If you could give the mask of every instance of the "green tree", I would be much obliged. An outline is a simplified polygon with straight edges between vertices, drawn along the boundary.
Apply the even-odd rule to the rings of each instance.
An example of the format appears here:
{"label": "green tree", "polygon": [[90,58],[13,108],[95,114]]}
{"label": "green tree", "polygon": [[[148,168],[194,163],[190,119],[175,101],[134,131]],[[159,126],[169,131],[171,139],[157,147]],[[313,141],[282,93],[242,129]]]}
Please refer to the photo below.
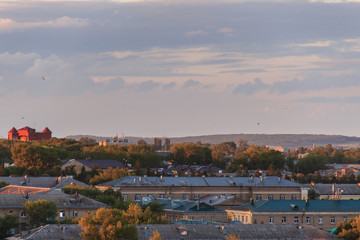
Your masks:
{"label": "green tree", "polygon": [[8,231],[13,228],[17,227],[19,225],[18,218],[18,217],[14,215],[6,214],[6,215],[0,218],[0,239],[4,239],[9,236]]}
{"label": "green tree", "polygon": [[23,207],[25,212],[29,217],[31,226],[36,227],[50,223],[54,223],[56,219],[57,215],[57,207],[55,202],[53,201],[49,201],[42,199],[35,201],[29,201],[25,203]]}
{"label": "green tree", "polygon": [[59,159],[55,152],[48,148],[46,148],[29,144],[25,144],[21,143],[23,144],[18,144],[13,146],[11,150],[13,160],[16,166],[25,168],[28,174],[33,175],[38,175],[47,171],[51,171],[54,166],[62,164]]}
{"label": "green tree", "polygon": [[308,192],[308,198],[311,199],[319,199],[320,195],[321,194],[317,193],[314,189],[309,189]]}

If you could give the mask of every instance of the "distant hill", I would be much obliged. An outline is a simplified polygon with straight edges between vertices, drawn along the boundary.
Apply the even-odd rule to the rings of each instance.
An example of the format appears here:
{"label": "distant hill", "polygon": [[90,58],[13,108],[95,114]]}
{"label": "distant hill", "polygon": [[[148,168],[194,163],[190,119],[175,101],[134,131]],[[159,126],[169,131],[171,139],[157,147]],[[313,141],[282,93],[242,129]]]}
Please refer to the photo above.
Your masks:
{"label": "distant hill", "polygon": [[[313,146],[313,144],[320,146],[324,146],[331,143],[335,147],[342,147],[346,148],[355,147],[360,147],[360,137],[353,137],[338,135],[327,135],[305,134],[225,134],[223,135],[214,135],[194,136],[170,138],[171,143],[175,143],[190,142],[194,143],[198,141],[202,143],[217,144],[223,142],[232,141],[236,143],[241,139],[248,141],[249,144],[276,146],[280,146],[288,148],[294,148],[302,146],[307,147]],[[66,137],[78,140],[82,137],[86,137],[94,139],[97,141],[104,141],[109,137],[104,137],[88,135],[72,135]],[[138,140],[142,139],[151,144],[154,142],[154,138],[130,137],[126,137],[130,143],[137,143]]]}

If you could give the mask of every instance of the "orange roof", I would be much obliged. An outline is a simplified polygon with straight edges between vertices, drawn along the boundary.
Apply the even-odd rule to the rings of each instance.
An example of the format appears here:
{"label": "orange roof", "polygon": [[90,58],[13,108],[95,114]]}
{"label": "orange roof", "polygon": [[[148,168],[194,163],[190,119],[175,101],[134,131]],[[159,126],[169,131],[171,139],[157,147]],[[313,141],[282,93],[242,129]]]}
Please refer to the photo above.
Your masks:
{"label": "orange roof", "polygon": [[33,130],[33,129],[27,126],[25,127],[24,127],[18,130]]}
{"label": "orange roof", "polygon": [[41,132],[44,133],[51,133],[51,132],[47,127]]}
{"label": "orange roof", "polygon": [[15,127],[13,127],[9,132],[9,133],[12,132],[12,133],[16,133],[17,131]]}
{"label": "orange roof", "polygon": [[9,185],[0,189],[0,194],[26,194],[26,193],[30,194],[43,193],[48,191],[52,189],[50,188],[41,188],[37,187],[21,186]]}

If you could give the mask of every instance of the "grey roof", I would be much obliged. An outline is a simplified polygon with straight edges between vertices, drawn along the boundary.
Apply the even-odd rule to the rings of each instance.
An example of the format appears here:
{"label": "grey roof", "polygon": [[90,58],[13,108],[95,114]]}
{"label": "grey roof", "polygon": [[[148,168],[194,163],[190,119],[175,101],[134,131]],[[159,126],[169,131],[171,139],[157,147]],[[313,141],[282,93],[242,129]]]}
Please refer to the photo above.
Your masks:
{"label": "grey roof", "polygon": [[29,194],[27,200],[24,195],[20,194],[2,194],[0,197],[0,209],[3,208],[7,209],[10,208],[22,208],[24,203],[28,201],[35,201],[43,199],[50,201],[54,201],[57,205],[58,208],[78,208],[91,209],[95,209],[103,207],[109,207],[105,204],[79,194],[77,198],[73,195],[69,195],[61,192],[57,190],[51,190],[44,193],[33,194]]}
{"label": "grey roof", "polygon": [[63,162],[63,166],[66,166],[67,164],[71,164],[72,161],[76,161],[90,168],[99,168],[106,169],[111,167],[116,168],[130,168],[124,164],[120,161],[116,160],[104,160],[82,159],[80,160],[72,159],[68,161],[64,163]]}
{"label": "grey roof", "polygon": [[[183,225],[165,224],[160,224],[156,225],[137,225],[139,240],[145,240],[152,236],[153,232],[157,230],[163,240],[176,239],[195,239],[200,240],[204,239],[224,240],[228,235],[233,234],[240,237],[240,239],[295,239],[309,239],[310,233],[312,238],[325,239],[335,239],[336,236],[321,230],[307,226],[301,229],[295,225],[287,224],[288,225],[266,224],[224,224],[220,225],[210,224],[189,224]],[[179,234],[183,230],[187,230],[189,233],[185,236]],[[145,231],[145,227],[149,229]]]}
{"label": "grey roof", "polygon": [[83,183],[72,178],[72,176],[62,177],[34,177],[28,176],[26,177],[0,177],[0,181],[3,181],[10,185],[23,186],[39,187],[48,188],[61,188],[64,186],[74,184],[84,186],[88,186],[87,184]]}
{"label": "grey roof", "polygon": [[[226,211],[222,209],[215,209],[215,207],[203,202],[192,201],[179,199],[172,199],[174,200],[168,199],[156,199],[156,198],[152,201],[156,201],[160,203],[164,208],[164,210],[172,211],[172,210],[176,211],[187,212],[215,212],[222,213]],[[199,204],[199,209],[197,208],[197,204]]]}
{"label": "grey roof", "polygon": [[247,177],[182,177],[148,177],[132,176],[128,176],[104,183],[99,185],[102,186],[123,187],[128,186],[193,186],[197,187],[214,186],[224,187],[231,186],[239,186],[270,187],[301,187],[301,185],[297,183],[281,178],[272,176],[264,177],[253,177],[255,178]]}
{"label": "grey roof", "polygon": [[[342,195],[360,195],[360,186],[356,184],[334,184],[334,189],[335,191],[342,190]],[[333,184],[329,184],[318,183],[314,184],[310,184],[306,185],[308,187],[315,190],[315,191],[321,195],[327,195],[331,196],[333,194],[332,187],[333,189]]]}
{"label": "grey roof", "polygon": [[81,238],[79,234],[84,231],[76,224],[50,224],[31,230],[27,232],[23,232],[22,236],[18,235],[8,238],[10,240],[16,240],[14,239],[21,240],[60,240],[58,239],[67,240],[73,239],[76,240],[81,240]]}

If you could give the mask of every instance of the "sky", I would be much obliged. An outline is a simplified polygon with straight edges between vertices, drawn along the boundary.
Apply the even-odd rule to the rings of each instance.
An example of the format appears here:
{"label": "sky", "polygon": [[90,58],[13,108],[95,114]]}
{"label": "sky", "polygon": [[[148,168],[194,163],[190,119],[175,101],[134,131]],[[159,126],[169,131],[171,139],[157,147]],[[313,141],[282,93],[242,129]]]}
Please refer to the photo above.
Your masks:
{"label": "sky", "polygon": [[174,137],[219,134],[253,133],[258,134],[331,134],[353,136],[360,136],[360,0],[164,0],[80,0],[76,1],[70,0],[0,0],[0,137],[6,138],[9,129],[28,126],[40,131],[47,127],[52,131],[54,138],[77,134],[112,136],[118,135],[145,137]]}

